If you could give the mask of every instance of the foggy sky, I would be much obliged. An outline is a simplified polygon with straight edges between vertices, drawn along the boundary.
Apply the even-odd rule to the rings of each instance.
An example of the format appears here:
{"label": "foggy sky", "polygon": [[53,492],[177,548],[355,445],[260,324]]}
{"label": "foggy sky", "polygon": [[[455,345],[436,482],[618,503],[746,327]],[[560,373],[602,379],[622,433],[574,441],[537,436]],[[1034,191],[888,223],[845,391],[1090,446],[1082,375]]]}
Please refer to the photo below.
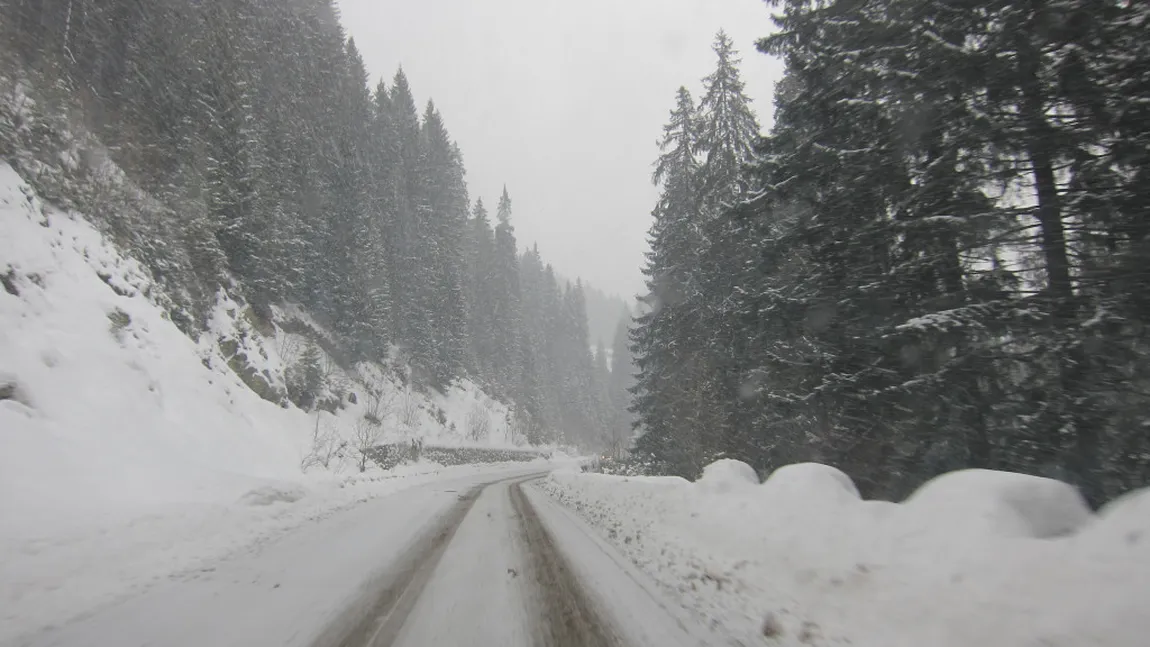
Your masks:
{"label": "foggy sky", "polygon": [[343,23],[360,48],[374,83],[382,76],[389,85],[399,64],[407,74],[421,109],[429,97],[435,101],[449,131],[463,150],[471,199],[481,196],[492,210],[505,183],[514,205],[513,225],[522,248],[537,242],[544,258],[568,277],[580,276],[606,291],[629,297],[642,292],[641,268],[656,190],[649,181],[658,141],[679,85],[686,85],[698,99],[701,94],[701,78],[712,70],[715,60],[710,48],[715,32],[723,27],[741,50],[743,78],[763,126],[767,126],[774,81],[780,77],[781,64],[754,50],[753,42],[771,30],[770,11],[760,0],[339,0]]}

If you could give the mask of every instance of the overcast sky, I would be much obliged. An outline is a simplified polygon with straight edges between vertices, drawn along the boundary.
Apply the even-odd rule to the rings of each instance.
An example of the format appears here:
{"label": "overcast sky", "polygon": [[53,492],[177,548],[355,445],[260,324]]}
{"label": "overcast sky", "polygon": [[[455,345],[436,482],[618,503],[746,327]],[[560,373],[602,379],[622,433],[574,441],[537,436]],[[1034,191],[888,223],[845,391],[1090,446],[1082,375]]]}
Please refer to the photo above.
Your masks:
{"label": "overcast sky", "polygon": [[401,63],[420,103],[432,98],[464,153],[471,198],[483,197],[491,209],[505,183],[514,203],[513,224],[522,247],[538,242],[543,258],[569,277],[580,276],[604,290],[629,297],[642,291],[641,265],[656,192],[649,181],[657,143],[679,85],[686,85],[698,99],[701,78],[713,68],[712,38],[719,28],[727,30],[743,56],[742,73],[762,124],[768,123],[773,85],[781,70],[779,63],[753,49],[754,41],[771,30],[769,9],[758,0],[339,0],[344,24],[362,52],[373,81],[382,75],[388,83]]}

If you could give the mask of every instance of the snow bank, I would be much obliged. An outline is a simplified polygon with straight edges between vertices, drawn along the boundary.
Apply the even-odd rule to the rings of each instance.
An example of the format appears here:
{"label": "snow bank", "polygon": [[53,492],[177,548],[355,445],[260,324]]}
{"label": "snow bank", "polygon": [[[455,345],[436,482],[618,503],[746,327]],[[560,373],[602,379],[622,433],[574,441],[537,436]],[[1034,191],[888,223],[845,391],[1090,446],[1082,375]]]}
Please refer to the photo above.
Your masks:
{"label": "snow bank", "polygon": [[1117,555],[1140,560],[1144,563],[1150,562],[1150,488],[1145,488],[1128,494],[1106,505],[1099,513],[1098,518],[1080,538],[1080,542],[1086,550],[1105,558]]}
{"label": "snow bank", "polygon": [[766,497],[790,497],[808,500],[814,497],[822,501],[844,502],[858,500],[860,495],[852,480],[844,473],[833,467],[815,463],[803,463],[785,466],[774,471],[764,483],[762,488]]}
{"label": "snow bank", "polygon": [[697,486],[708,491],[719,494],[735,491],[759,484],[758,476],[750,466],[739,461],[728,459],[723,459],[706,466],[701,477],[697,482]]}
{"label": "snow bank", "polygon": [[1060,482],[1017,474],[970,470],[944,475],[930,482],[901,504],[861,500],[850,478],[832,467],[809,463],[781,468],[757,486],[751,468],[726,461],[709,467],[697,484],[677,479],[627,478],[567,471],[554,473],[539,486],[596,526],[620,550],[658,582],[663,591],[735,644],[895,646],[1040,645],[1143,645],[1150,626],[1150,490],[1130,494],[1092,516],[1075,489]]}
{"label": "snow bank", "polygon": [[1092,515],[1087,504],[1077,489],[1070,485],[1056,480],[1013,473],[971,469],[959,471],[936,477],[917,490],[904,504],[914,513],[905,516],[928,522],[931,531],[948,536],[991,534],[1006,537],[1049,538],[1069,534],[1091,521]]}

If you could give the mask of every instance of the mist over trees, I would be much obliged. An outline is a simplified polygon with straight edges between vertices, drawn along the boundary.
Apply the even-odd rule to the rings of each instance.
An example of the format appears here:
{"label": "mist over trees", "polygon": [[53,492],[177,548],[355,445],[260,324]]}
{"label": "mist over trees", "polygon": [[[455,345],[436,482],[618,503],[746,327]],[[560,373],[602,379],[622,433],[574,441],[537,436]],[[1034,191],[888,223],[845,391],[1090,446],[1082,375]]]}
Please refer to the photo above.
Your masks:
{"label": "mist over trees", "polygon": [[629,301],[614,294],[606,292],[591,284],[585,284],[584,289],[588,315],[589,332],[593,345],[602,342],[608,349],[612,347],[617,331],[619,321],[623,318],[631,316],[635,301],[633,295]]}
{"label": "mist over trees", "polygon": [[15,115],[6,115],[5,154],[34,181],[49,181],[37,165],[16,150],[90,131],[144,196],[98,177],[98,162],[63,173],[64,199],[91,214],[154,273],[169,295],[171,318],[189,334],[203,329],[219,288],[241,295],[262,317],[277,303],[299,303],[335,334],[346,360],[383,360],[397,346],[418,384],[440,388],[466,376],[515,405],[516,426],[533,442],[564,441],[592,448],[609,446],[618,421],[607,394],[609,376],[596,371],[607,358],[593,355],[582,284],[561,283],[535,250],[520,255],[513,224],[513,202],[506,188],[495,204],[494,223],[483,201],[469,197],[462,155],[433,102],[418,106],[404,71],[371,84],[354,40],[346,38],[332,0],[0,0],[0,53],[13,85],[27,81],[36,88],[43,130],[30,133]]}
{"label": "mist over trees", "polygon": [[1101,0],[1038,2],[978,1],[958,7],[919,0],[869,2],[773,0],[778,30],[758,47],[785,60],[786,76],[777,86],[775,124],[760,137],[738,78],[738,61],[722,33],[716,41],[717,65],[697,103],[686,89],[679,89],[654,174],[660,189],[647,266],[650,311],[631,333],[639,371],[635,407],[643,432],[636,449],[665,472],[695,477],[701,466],[719,457],[736,457],[764,470],[812,459],[844,468],[870,496],[902,496],[931,475],[966,467],[1005,469],[1061,478],[1077,484],[1094,503],[1145,483],[1150,476],[1149,328],[1150,192],[1150,4]]}

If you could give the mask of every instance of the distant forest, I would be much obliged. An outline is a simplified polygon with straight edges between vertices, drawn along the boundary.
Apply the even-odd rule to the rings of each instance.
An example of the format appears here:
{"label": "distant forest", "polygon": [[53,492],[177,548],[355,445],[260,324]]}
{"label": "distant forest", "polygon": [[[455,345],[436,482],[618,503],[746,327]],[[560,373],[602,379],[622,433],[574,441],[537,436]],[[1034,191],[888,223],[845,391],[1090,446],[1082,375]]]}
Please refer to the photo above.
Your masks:
{"label": "distant forest", "polygon": [[466,376],[513,405],[517,425],[532,442],[564,441],[590,448],[619,447],[630,430],[623,379],[630,371],[625,342],[613,373],[605,351],[593,352],[584,286],[560,280],[535,250],[521,253],[514,233],[512,200],[507,190],[487,204],[468,195],[462,154],[432,101],[419,109],[402,69],[389,81],[370,82],[355,42],[347,38],[332,0],[0,0],[0,65],[4,95],[0,112],[0,151],[42,194],[87,214],[152,271],[173,320],[191,335],[201,331],[220,288],[245,299],[258,314],[281,302],[300,303],[335,334],[344,354],[353,360],[382,360],[397,346],[418,384],[439,388]]}

